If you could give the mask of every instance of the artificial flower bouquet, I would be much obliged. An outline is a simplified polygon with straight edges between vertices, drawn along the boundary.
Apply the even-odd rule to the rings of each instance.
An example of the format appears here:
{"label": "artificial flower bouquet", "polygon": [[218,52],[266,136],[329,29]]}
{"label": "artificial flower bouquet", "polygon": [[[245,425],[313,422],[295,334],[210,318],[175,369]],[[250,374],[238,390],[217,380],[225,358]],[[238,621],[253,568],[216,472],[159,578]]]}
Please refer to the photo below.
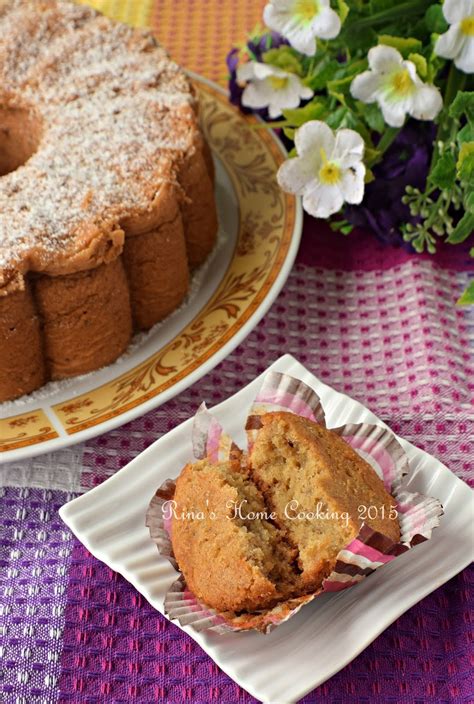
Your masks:
{"label": "artificial flower bouquet", "polygon": [[[290,146],[289,159],[279,168],[278,181],[283,190],[302,196],[303,209],[313,217],[330,219],[332,228],[347,234],[356,226],[367,226],[382,240],[401,243],[417,252],[435,253],[438,242],[464,243],[474,229],[474,0],[405,0],[270,0],[263,10],[264,30],[257,30],[244,46],[232,49],[228,56],[230,99],[244,110],[258,111],[270,126],[281,129]],[[458,302],[474,304],[474,281]]]}

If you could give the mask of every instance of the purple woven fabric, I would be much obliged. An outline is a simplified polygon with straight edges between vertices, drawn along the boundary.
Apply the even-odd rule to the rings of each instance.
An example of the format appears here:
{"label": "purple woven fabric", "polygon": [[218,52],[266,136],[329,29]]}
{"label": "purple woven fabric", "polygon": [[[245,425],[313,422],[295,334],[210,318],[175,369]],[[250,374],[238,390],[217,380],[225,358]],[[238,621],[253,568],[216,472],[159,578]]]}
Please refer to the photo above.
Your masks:
{"label": "purple woven fabric", "polygon": [[66,492],[42,489],[9,487],[0,489],[0,515],[2,519],[2,530],[0,548],[0,663],[0,690],[3,694],[2,702],[14,702],[18,704],[37,704],[48,701],[57,684],[61,669],[62,636],[64,624],[64,609],[66,604],[72,537],[57,514],[59,506],[74,497]]}
{"label": "purple woven fabric", "polygon": [[[454,302],[467,281],[468,262],[464,252],[452,248],[437,258],[411,257],[402,250],[384,248],[364,234],[341,242],[339,236],[308,223],[297,264],[273,307],[249,337],[211,373],[175,399],[122,428],[88,442],[81,450],[82,475],[76,486],[94,487],[127,463],[154,440],[193,414],[202,399],[214,405],[246,384],[284,352],[292,353],[320,378],[370,406],[400,434],[441,459],[463,479],[472,481],[473,417],[472,411],[474,322],[471,310],[454,308]],[[1,569],[0,647],[2,651],[0,687],[5,704],[38,704],[42,702],[135,702],[248,704],[255,701],[223,674],[194,641],[152,609],[128,583],[95,559],[72,538],[57,516],[57,507],[69,498],[67,492],[6,486],[0,499],[4,526]],[[472,611],[470,601],[474,571],[466,570],[403,615],[352,663],[304,699],[304,703],[385,703],[472,702]]]}
{"label": "purple woven fabric", "polygon": [[[224,675],[192,640],[150,607],[125,580],[92,558],[81,545],[74,550],[65,620],[64,648],[61,681],[61,702],[153,702],[205,704],[254,704],[255,700]],[[469,624],[466,620],[467,599],[474,580],[474,570],[466,570],[401,617],[354,661],[343,670],[302,700],[305,704],[373,703],[379,701],[397,704],[419,704],[427,702],[471,702]]]}

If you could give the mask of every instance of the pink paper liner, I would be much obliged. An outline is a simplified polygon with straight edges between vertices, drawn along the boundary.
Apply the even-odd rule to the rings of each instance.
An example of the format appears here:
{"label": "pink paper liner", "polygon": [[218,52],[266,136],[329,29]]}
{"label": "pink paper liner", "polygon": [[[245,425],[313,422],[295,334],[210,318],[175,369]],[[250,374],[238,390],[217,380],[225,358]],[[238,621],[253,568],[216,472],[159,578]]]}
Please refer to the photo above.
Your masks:
{"label": "pink paper liner", "polygon": [[196,459],[202,459],[206,457],[215,463],[232,459],[239,459],[242,454],[242,452],[229,435],[224,432],[222,427],[215,417],[209,412],[205,403],[203,402],[195,415],[192,434],[193,448],[193,454]]}
{"label": "pink paper liner", "polygon": [[[403,480],[409,471],[408,459],[400,443],[390,430],[382,426],[365,424],[347,424],[333,429],[374,467],[395,500],[400,528],[400,541],[396,543],[363,523],[357,537],[339,552],[332,572],[317,592],[281,602],[273,608],[251,613],[218,612],[197,599],[187,588],[182,573],[166,593],[164,608],[169,618],[200,631],[206,630],[221,633],[232,631],[255,630],[265,633],[287,620],[321,593],[339,591],[355,585],[377,569],[431,536],[433,529],[438,526],[444,510],[437,499],[410,492],[403,486]],[[310,419],[326,427],[325,413],[318,395],[302,381],[285,374],[270,372],[266,376],[250,410],[246,424],[248,447],[252,447],[256,433],[261,425],[259,416],[272,411],[289,411]],[[240,457],[242,452],[203,403],[195,416],[193,431],[193,445],[195,457],[199,459],[206,457],[215,463]],[[151,501],[147,512],[146,523],[161,555],[167,558],[179,573],[169,534],[170,527],[164,520],[163,504],[174,496],[175,480],[168,479],[157,491]]]}

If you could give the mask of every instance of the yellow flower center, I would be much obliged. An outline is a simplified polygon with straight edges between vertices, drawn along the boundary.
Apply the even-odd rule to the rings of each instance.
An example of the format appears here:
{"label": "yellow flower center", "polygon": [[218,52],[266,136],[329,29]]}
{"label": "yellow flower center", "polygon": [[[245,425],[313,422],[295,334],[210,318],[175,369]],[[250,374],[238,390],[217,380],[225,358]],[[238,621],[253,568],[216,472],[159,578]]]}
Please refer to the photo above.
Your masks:
{"label": "yellow flower center", "polygon": [[474,15],[472,15],[464,18],[461,22],[461,29],[462,33],[468,36],[474,36]]}
{"label": "yellow flower center", "polygon": [[395,92],[399,95],[407,95],[413,91],[415,86],[411,77],[407,69],[402,69],[394,74],[392,78],[392,85]]}
{"label": "yellow flower center", "polygon": [[289,78],[285,77],[270,76],[269,79],[268,79],[271,85],[274,90],[282,90],[287,87],[288,79]]}
{"label": "yellow flower center", "polygon": [[324,149],[321,149],[322,165],[319,171],[319,180],[325,185],[334,185],[338,183],[341,179],[341,168],[334,162],[327,161],[327,157]]}
{"label": "yellow flower center", "polygon": [[296,15],[300,16],[304,21],[310,21],[317,15],[319,11],[319,7],[318,0],[297,0],[294,7],[294,11]]}

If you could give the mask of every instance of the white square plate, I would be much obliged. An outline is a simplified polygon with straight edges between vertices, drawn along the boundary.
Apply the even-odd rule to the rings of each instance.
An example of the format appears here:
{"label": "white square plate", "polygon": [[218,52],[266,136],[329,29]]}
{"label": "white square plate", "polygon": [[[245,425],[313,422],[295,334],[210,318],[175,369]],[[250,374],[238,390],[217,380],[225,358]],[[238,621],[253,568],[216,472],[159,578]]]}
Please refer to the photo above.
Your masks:
{"label": "white square plate", "polygon": [[[220,635],[198,633],[187,627],[183,628],[229,676],[256,698],[264,702],[285,704],[296,701],[349,663],[401,614],[464,568],[471,561],[472,542],[473,492],[442,463],[403,439],[399,439],[409,458],[412,472],[408,482],[409,489],[439,498],[446,511],[431,540],[402,555],[351,589],[335,594],[324,595],[303,608],[296,616],[267,635],[248,633]],[[157,487],[168,477],[176,477],[185,463],[192,458],[191,437],[191,418],[154,443],[125,467],[98,487],[60,508],[61,517],[91,553],[127,579],[162,614],[164,595],[177,576],[170,563],[159,555],[145,525],[146,509]],[[360,403],[322,383],[290,355],[284,355],[268,369],[287,373],[301,379],[318,393],[325,409],[328,428],[347,423],[384,423]],[[263,374],[233,396],[211,409],[224,427],[237,441],[244,442],[243,424],[249,407],[262,381]]]}

